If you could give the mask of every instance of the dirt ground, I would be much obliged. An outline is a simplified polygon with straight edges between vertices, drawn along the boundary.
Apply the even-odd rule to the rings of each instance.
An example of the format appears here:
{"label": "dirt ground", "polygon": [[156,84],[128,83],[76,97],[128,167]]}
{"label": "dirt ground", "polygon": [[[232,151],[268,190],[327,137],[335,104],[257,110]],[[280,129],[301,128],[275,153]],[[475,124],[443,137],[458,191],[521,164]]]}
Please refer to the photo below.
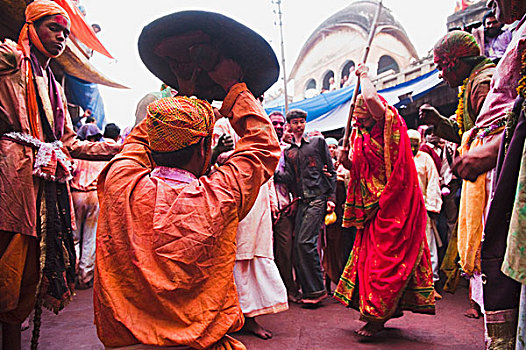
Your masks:
{"label": "dirt ground", "polygon": [[[358,312],[344,307],[332,298],[324,301],[322,306],[316,309],[306,309],[292,303],[288,311],[277,314],[258,317],[260,323],[273,332],[273,339],[263,340],[242,332],[232,335],[244,343],[249,350],[278,349],[290,350],[365,349],[484,349],[483,319],[474,320],[466,318],[463,314],[467,306],[467,289],[461,286],[455,294],[444,294],[444,298],[437,302],[437,314],[433,316],[405,313],[404,317],[392,320],[386,324],[387,328],[375,341],[363,342],[352,332],[362,325]],[[57,316],[44,309],[39,348],[42,350],[69,349],[99,350],[105,348],[98,340],[93,319],[92,290],[78,291],[72,303]],[[23,349],[29,349],[32,327],[31,323],[31,328],[23,332]]]}

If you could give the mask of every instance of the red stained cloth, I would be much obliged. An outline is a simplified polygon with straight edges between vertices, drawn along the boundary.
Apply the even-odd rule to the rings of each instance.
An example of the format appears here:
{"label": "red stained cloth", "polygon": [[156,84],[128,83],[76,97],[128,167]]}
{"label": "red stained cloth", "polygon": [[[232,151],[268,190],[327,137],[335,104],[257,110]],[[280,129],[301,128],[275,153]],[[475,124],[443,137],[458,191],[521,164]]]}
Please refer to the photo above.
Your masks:
{"label": "red stained cloth", "polygon": [[386,321],[396,312],[404,309],[416,312],[434,314],[434,296],[430,255],[425,236],[426,219],[426,211],[410,146],[406,125],[394,107],[386,106],[385,120],[377,122],[370,132],[361,128],[355,128],[351,136],[352,161],[353,165],[344,218],[346,226],[359,226],[353,250],[335,293],[335,298],[347,305],[359,309],[363,320]]}
{"label": "red stained cloth", "polygon": [[479,56],[481,53],[479,45],[478,45],[474,36],[466,31],[455,30],[448,33],[437,42],[434,47],[434,62],[449,71],[453,70],[459,59],[469,57]]}

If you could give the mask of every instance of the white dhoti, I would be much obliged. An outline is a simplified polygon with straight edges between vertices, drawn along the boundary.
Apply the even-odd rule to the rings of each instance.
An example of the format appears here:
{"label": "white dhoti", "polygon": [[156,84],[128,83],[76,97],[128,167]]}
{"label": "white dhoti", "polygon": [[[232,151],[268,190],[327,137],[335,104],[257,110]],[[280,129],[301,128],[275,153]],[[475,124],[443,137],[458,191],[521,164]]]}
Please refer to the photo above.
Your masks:
{"label": "white dhoti", "polygon": [[261,187],[254,206],[248,214],[239,224],[237,234],[237,249],[234,271],[234,276],[241,308],[246,317],[252,317],[284,311],[288,309],[287,292],[273,257],[272,227],[269,188],[273,183],[267,183]]}
{"label": "white dhoti", "polygon": [[[272,179],[261,186],[256,200],[253,207],[244,219],[239,222],[236,238],[237,243],[236,260],[234,268],[234,276],[241,308],[245,316],[252,317],[288,310],[287,291],[274,261],[273,248],[273,230],[272,225],[271,200],[277,208],[275,189]],[[220,136],[226,134],[231,136],[236,144],[240,137],[235,132],[226,118],[222,118],[217,121],[214,127],[214,142],[216,143]],[[228,159],[229,153],[224,153],[218,157],[218,163],[222,162],[221,158]]]}
{"label": "white dhoti", "polygon": [[267,314],[277,313],[288,309],[287,297],[287,293],[274,260],[269,258],[256,257],[250,260],[240,260],[236,261],[234,269],[234,276],[241,308],[245,316],[252,317]]}
{"label": "white dhoti", "polygon": [[426,231],[426,237],[430,252],[430,255],[433,273],[433,280],[435,284],[439,281],[440,277],[439,276],[439,265],[438,252],[436,238],[431,220],[428,214],[427,218]]}

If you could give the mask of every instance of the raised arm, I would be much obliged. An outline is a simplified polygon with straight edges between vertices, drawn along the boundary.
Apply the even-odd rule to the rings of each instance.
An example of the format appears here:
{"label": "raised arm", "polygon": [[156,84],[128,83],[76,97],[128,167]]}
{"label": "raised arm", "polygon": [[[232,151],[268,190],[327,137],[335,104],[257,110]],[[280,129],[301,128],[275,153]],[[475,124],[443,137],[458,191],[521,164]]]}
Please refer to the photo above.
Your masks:
{"label": "raised arm", "polygon": [[433,125],[435,128],[434,133],[438,136],[448,141],[455,143],[460,144],[461,140],[458,132],[459,128],[455,120],[451,120],[441,115],[438,110],[429,104],[425,103],[419,109],[419,118],[422,123],[429,125]]}
{"label": "raised arm", "polygon": [[259,191],[259,187],[271,177],[277,165],[280,156],[281,150],[272,125],[268,117],[259,103],[248,90],[244,83],[238,83],[231,88],[224,101],[220,113],[231,119],[231,125],[240,137],[233,153],[225,164],[219,167],[217,171],[209,177],[201,178],[201,182],[206,186],[210,186],[216,195],[231,197],[233,195],[240,219],[246,216],[253,204]]}
{"label": "raised arm", "polygon": [[379,120],[383,119],[385,114],[385,106],[379,97],[376,90],[368,74],[369,69],[360,62],[356,70],[356,75],[360,77],[360,81],[362,93],[366,105],[372,115],[374,119]]}

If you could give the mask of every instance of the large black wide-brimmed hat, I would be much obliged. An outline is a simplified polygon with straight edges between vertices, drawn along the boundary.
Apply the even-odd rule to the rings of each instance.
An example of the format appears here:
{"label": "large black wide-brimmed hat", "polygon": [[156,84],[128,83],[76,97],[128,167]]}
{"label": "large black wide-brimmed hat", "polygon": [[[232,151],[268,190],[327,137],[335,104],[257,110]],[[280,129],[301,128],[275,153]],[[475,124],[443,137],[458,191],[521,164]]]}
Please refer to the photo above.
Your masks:
{"label": "large black wide-brimmed hat", "polygon": [[[165,83],[178,90],[178,80],[173,71],[178,69],[159,53],[158,46],[174,37],[194,33],[203,33],[210,38],[211,43],[220,49],[222,55],[235,61],[241,66],[243,73],[243,80],[249,89],[256,97],[261,95],[276,82],[279,76],[279,65],[275,54],[269,43],[258,34],[249,28],[228,17],[217,13],[201,11],[184,11],[171,14],[158,19],[144,27],[138,41],[139,54],[146,67],[155,75]],[[225,96],[225,91],[218,86],[197,97],[209,100],[222,100]],[[202,80],[209,84],[214,84],[206,73]]]}

